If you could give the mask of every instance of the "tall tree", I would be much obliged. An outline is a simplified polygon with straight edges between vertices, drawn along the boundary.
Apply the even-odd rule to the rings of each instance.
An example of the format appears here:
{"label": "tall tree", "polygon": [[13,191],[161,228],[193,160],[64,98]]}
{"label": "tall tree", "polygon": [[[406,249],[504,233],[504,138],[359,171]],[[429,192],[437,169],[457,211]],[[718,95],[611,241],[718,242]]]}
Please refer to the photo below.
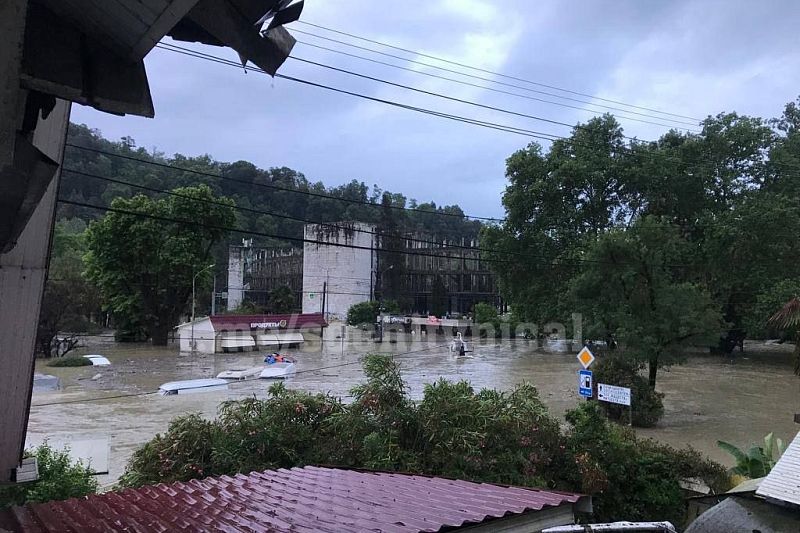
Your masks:
{"label": "tall tree", "polygon": [[63,355],[77,345],[77,337],[73,334],[87,331],[94,326],[90,323],[100,308],[100,300],[97,288],[91,285],[83,275],[84,265],[82,257],[86,250],[85,233],[85,223],[78,219],[60,221],[55,225],[48,277],[44,293],[37,332],[37,346],[43,356]]}
{"label": "tall tree", "polygon": [[[482,234],[482,247],[498,251],[486,254],[497,274],[502,292],[518,314],[525,319],[545,323],[555,319],[565,322],[570,313],[562,299],[574,274],[571,260],[579,255],[582,244],[623,221],[630,208],[624,195],[625,153],[621,128],[612,116],[607,115],[577,126],[570,138],[556,141],[546,155],[538,144],[534,143],[508,157],[506,174],[509,183],[502,198],[507,217],[503,225],[486,227]],[[526,259],[514,260],[514,254],[529,255]]]}
{"label": "tall tree", "polygon": [[685,357],[685,346],[703,344],[716,340],[723,326],[718,308],[709,295],[701,286],[691,280],[686,270],[692,248],[674,227],[655,217],[647,216],[626,230],[613,230],[603,235],[589,248],[581,274],[573,281],[573,293],[584,316],[589,336],[612,336],[622,345],[623,355],[648,366],[650,386],[655,388],[658,368],[681,362]]}
{"label": "tall tree", "polygon": [[[87,231],[88,252],[86,256],[87,275],[101,290],[107,306],[114,316],[128,322],[141,322],[154,345],[166,345],[170,331],[190,304],[193,277],[199,285],[210,281],[210,269],[203,270],[209,264],[213,245],[224,237],[228,231],[219,228],[231,227],[235,220],[232,200],[215,196],[207,185],[174,189],[177,195],[155,200],[140,194],[129,199],[116,198],[110,207],[127,212],[110,212],[102,219],[91,224]],[[133,213],[178,220],[180,223],[139,216]]]}

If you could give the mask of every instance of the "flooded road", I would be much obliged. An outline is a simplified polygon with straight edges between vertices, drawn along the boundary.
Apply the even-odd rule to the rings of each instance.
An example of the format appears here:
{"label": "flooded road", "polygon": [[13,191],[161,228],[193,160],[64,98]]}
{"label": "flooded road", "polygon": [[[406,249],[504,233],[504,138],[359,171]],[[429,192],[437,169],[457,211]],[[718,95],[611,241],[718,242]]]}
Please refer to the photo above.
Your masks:
{"label": "flooded road", "polygon": [[[80,350],[76,354],[101,353],[113,362],[107,367],[50,368],[40,359],[36,371],[60,377],[61,390],[50,392],[34,392],[27,437],[33,444],[47,437],[55,441],[78,439],[109,438],[109,474],[100,477],[101,485],[108,486],[122,474],[126,461],[135,449],[157,433],[165,431],[171,418],[194,411],[213,418],[221,401],[249,396],[265,397],[270,381],[258,380],[232,383],[230,390],[180,396],[161,396],[152,393],[164,382],[181,379],[212,377],[224,370],[263,364],[259,353],[179,355],[176,347],[163,348],[109,343]],[[788,442],[800,428],[793,421],[793,414],[800,411],[800,379],[792,375],[791,346],[765,347],[759,344],[758,351],[738,355],[734,363],[717,356],[691,356],[686,364],[659,371],[658,389],[665,394],[665,415],[656,427],[638,433],[678,447],[689,445],[730,466],[730,458],[715,445],[719,438],[743,447],[760,441],[770,430]],[[455,360],[445,346],[433,347],[412,344],[409,348],[417,353],[397,356],[412,397],[421,398],[424,385],[440,378],[470,381],[475,388],[508,389],[526,380],[535,385],[554,416],[560,417],[581,400],[577,394],[576,373],[579,366],[573,353],[561,354],[539,352],[531,342],[522,340],[478,346],[473,359]],[[286,382],[288,387],[313,392],[326,392],[346,398],[351,387],[365,379],[358,360],[368,351],[401,354],[404,348],[387,343],[344,348],[334,342],[321,351],[290,351],[297,360],[297,375]],[[82,400],[109,396],[107,400],[87,402]]]}

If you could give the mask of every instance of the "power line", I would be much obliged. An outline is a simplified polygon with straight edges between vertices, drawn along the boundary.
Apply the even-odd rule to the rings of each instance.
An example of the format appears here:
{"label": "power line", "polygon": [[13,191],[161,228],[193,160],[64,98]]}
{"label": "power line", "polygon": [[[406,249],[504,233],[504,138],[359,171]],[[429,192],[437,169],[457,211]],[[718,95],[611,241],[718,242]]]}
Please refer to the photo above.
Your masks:
{"label": "power line", "polygon": [[373,247],[350,244],[337,243],[306,238],[283,235],[202,223],[149,214],[130,210],[96,205],[85,202],[80,202],[59,198],[58,203],[94,209],[106,212],[112,212],[167,222],[222,231],[231,232],[270,238],[280,240],[292,241],[313,244],[371,251],[380,251],[439,258],[444,259],[452,259],[462,261],[509,262],[498,259],[486,259],[479,257],[469,257],[445,255],[427,252],[391,249],[382,249]]}
{"label": "power line", "polygon": [[[542,140],[551,141],[562,137],[558,135],[539,131],[470,118],[384,99],[371,96],[315,82],[281,74],[276,73],[274,77],[324,89],[381,103],[391,106],[431,115],[455,121],[462,122]],[[207,60],[240,69],[243,67],[239,63],[215,56],[172,45],[169,48],[158,43],[157,48],[201,59]],[[249,68],[251,70],[267,74],[262,68]]]}
{"label": "power line", "polygon": [[[470,82],[402,66],[328,47],[303,41],[297,41],[299,44],[376,64],[409,72],[416,74],[493,92],[562,107],[590,113],[603,113],[607,111],[587,107],[583,107],[533,96],[527,95]],[[617,118],[669,128],[676,127],[671,125],[617,113],[613,113]],[[697,131],[683,127],[679,129],[691,132]],[[291,54],[289,58],[296,59]]]}
{"label": "power line", "polygon": [[691,120],[697,120],[697,123],[666,116],[655,117],[649,114],[635,111],[631,109],[624,109],[561,95],[551,92],[538,90],[512,83],[508,83],[447,68],[424,62],[406,58],[339,40],[294,28],[293,31],[331,42],[411,63],[487,82],[518,89],[529,92],[580,103],[587,104],[606,109],[623,112],[660,120],[665,120],[686,125],[696,126],[699,119],[666,113],[669,115]]}
{"label": "power line", "polygon": [[[164,194],[189,200],[224,207],[231,207],[236,210],[251,213],[285,218],[309,224],[314,224],[344,231],[352,231],[382,237],[396,238],[408,242],[439,246],[435,249],[447,249],[497,253],[498,251],[485,248],[447,243],[414,238],[402,235],[387,235],[386,233],[322,222],[280,213],[260,210],[228,204],[220,201],[197,198],[172,191],[147,186],[67,168],[63,171],[95,179],[115,183],[140,189],[155,193]],[[531,256],[518,252],[509,251],[504,253],[512,255]],[[390,253],[399,251],[397,250],[390,250]]]}
{"label": "power line", "polygon": [[[571,138],[555,134],[545,133],[492,123],[485,122],[417,107],[372,97],[359,93],[352,92],[305,80],[277,74],[276,77],[287,79],[341,93],[411,110],[490,128],[549,141],[564,140],[576,146],[581,146],[589,148],[593,147]],[[223,58],[171,45],[175,50],[158,45],[162,49],[197,58],[231,66],[240,69],[240,64]],[[691,162],[698,164],[708,161],[694,158],[688,159],[683,159],[661,153],[642,152],[634,152],[635,145],[631,147],[621,147],[621,150],[629,154],[651,158],[660,158],[660,161],[672,161],[680,163]],[[262,69],[254,68],[250,70],[266,74]],[[477,219],[489,220],[489,217],[469,217]],[[490,219],[501,222],[506,219]],[[635,146],[645,146],[643,142]],[[545,138],[540,135],[546,135],[551,138]],[[653,140],[647,144],[654,144]]]}
{"label": "power line", "polygon": [[[484,104],[431,91],[412,86],[399,83],[338,67],[295,56],[289,56],[291,59],[337,72],[391,86],[472,106],[515,116],[566,127],[572,129],[587,129],[587,127],[580,124],[576,125],[548,118]],[[176,51],[185,52],[206,56],[210,59],[223,59],[211,55],[167,43],[160,43],[159,47]],[[634,140],[640,140],[623,134],[623,138]],[[543,132],[534,132],[543,135],[551,135]],[[664,124],[658,124],[667,127],[671,127]],[[641,141],[645,143],[654,141]]]}
{"label": "power line", "polygon": [[[586,126],[570,124],[565,122],[488,105],[447,95],[410,86],[390,81],[356,72],[301,58],[292,55],[292,59],[342,73],[380,83],[452,101],[485,109],[502,113],[571,128],[586,129]],[[634,140],[638,139],[626,135],[622,135],[623,138]]]}
{"label": "power line", "polygon": [[[299,241],[305,243],[360,249],[388,253],[399,253],[405,255],[413,255],[463,261],[479,261],[501,263],[509,263],[513,261],[482,257],[480,254],[476,257],[457,256],[421,251],[425,248],[399,249],[336,243],[283,235],[268,234],[260,232],[235,228],[228,228],[204,224],[193,221],[185,221],[114,208],[82,203],[59,198],[60,203],[92,208],[106,211],[117,212],[150,218],[154,218],[170,222],[182,223],[215,229],[265,237],[281,240]],[[564,263],[556,263],[542,256],[513,250],[499,250],[487,248],[462,246],[458,245],[449,245],[436,248],[430,248],[426,250],[464,250],[519,257],[525,259],[534,259],[541,260],[553,267],[563,267]],[[199,202],[228,208],[237,209],[237,207],[223,202],[193,197],[170,191],[144,186],[140,186],[147,190],[183,198],[193,202]],[[137,185],[113,179],[72,170],[64,169],[70,172],[86,176],[137,187]],[[608,262],[588,259],[570,258],[568,263],[580,263],[603,264]],[[688,266],[674,264],[665,266],[681,268]],[[400,237],[404,240],[413,242],[415,239]],[[333,226],[342,229],[350,229],[340,226]],[[433,243],[433,241],[417,241],[427,243]],[[243,208],[248,211],[259,211]],[[366,231],[356,229],[353,231]]]}
{"label": "power line", "polygon": [[249,213],[279,217],[310,224],[314,224],[334,229],[368,234],[380,237],[398,238],[404,241],[438,246],[442,249],[460,249],[472,251],[487,251],[477,247],[454,244],[414,238],[402,235],[392,235],[377,231],[347,227],[331,223],[322,222],[277,212],[260,210],[235,205],[231,206],[223,202],[198,198],[172,191],[161,189],[117,179],[85,172],[65,167],[63,171],[86,177],[132,187],[148,191],[201,202],[224,207],[231,207],[236,210]]}
{"label": "power line", "polygon": [[[58,203],[95,209],[106,212],[112,212],[190,226],[271,238],[275,239],[315,244],[322,246],[329,246],[370,251],[383,251],[389,253],[399,253],[405,255],[430,257],[463,261],[471,261],[491,263],[505,263],[518,264],[518,262],[494,258],[454,256],[428,252],[422,252],[417,250],[385,249],[351,244],[347,244],[268,233],[203,223],[144,213],[118,208],[102,206],[59,198]],[[577,264],[583,263],[602,264],[629,264],[629,261],[607,261],[573,258],[567,258],[567,262],[541,261],[540,265],[544,266],[565,268],[577,268]],[[664,264],[659,266],[674,268],[688,268],[692,265],[680,264]],[[512,254],[513,256],[522,252],[508,252],[494,249],[493,253],[504,255]],[[527,255],[522,257],[535,257]]]}
{"label": "power line", "polygon": [[[299,19],[299,23],[374,44],[394,49],[419,56],[458,66],[504,78],[527,83],[534,85],[594,99],[647,111],[697,121],[701,119],[685,115],[662,111],[657,109],[640,106],[616,100],[605,98],[560,87],[504,74],[462,63],[427,54],[379,41],[370,39],[350,33],[316,24]],[[309,32],[304,32],[295,28],[293,31],[309,34]]]}

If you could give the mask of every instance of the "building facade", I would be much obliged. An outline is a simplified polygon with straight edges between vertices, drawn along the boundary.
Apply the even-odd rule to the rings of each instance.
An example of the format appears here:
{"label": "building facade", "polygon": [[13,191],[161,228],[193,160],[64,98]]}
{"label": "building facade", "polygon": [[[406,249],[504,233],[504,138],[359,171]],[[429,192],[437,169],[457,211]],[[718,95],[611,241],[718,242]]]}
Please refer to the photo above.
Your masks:
{"label": "building facade", "polygon": [[[268,306],[269,292],[280,286],[289,286],[296,295],[296,307],[304,313],[323,313],[328,320],[344,319],[351,305],[369,300],[395,298],[384,287],[389,265],[385,248],[374,225],[362,223],[338,223],[334,226],[311,224],[304,226],[304,248],[254,248],[249,240],[230,248],[228,275],[228,309],[235,309],[245,300]],[[482,260],[475,240],[437,240],[429,235],[415,233],[404,235],[400,240],[401,258],[397,271],[400,277],[398,291],[404,312],[425,315],[432,313],[435,286],[444,287],[444,312],[449,313],[467,314],[477,302],[486,302],[502,307],[495,279],[487,262]]]}

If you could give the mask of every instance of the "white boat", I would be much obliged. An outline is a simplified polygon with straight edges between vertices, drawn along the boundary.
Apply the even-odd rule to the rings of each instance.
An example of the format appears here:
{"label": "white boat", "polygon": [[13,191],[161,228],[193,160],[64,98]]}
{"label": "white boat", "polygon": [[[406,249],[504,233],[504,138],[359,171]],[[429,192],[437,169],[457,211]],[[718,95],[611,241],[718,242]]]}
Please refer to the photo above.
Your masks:
{"label": "white boat", "polygon": [[461,332],[458,332],[456,338],[452,342],[450,346],[450,351],[458,357],[465,358],[471,358],[471,356],[467,356],[466,354],[472,351],[469,346],[467,342],[463,340]]}
{"label": "white boat", "polygon": [[283,379],[288,377],[295,372],[295,362],[277,362],[275,363],[269,364],[260,372],[260,378],[265,379]]}
{"label": "white boat", "polygon": [[264,367],[262,366],[241,369],[231,369],[219,373],[216,377],[220,379],[224,379],[243,380],[258,377]]}
{"label": "white boat", "polygon": [[160,395],[187,394],[229,389],[227,380],[216,378],[207,378],[205,379],[198,379],[168,382],[163,384],[159,387]]}
{"label": "white boat", "polygon": [[111,365],[111,361],[104,356],[95,354],[91,354],[89,355],[85,355],[82,357],[89,359],[92,363],[93,366],[104,366]]}

